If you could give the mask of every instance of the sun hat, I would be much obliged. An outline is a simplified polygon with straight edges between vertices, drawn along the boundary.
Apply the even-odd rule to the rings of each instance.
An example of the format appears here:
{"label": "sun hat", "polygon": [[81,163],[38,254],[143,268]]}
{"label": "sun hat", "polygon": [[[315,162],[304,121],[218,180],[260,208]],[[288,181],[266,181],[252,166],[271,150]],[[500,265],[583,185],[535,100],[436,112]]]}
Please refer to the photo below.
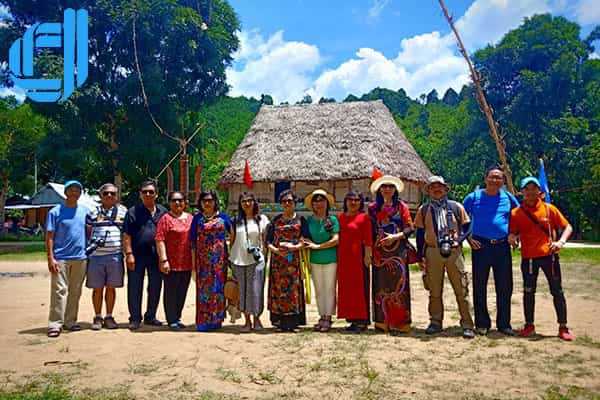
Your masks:
{"label": "sun hat", "polygon": [[64,189],[65,195],[67,190],[67,189],[72,186],[78,186],[82,192],[83,190],[83,185],[77,180],[69,180],[64,183]]}
{"label": "sun hat", "polygon": [[332,208],[335,204],[335,200],[334,196],[328,193],[325,190],[321,189],[316,189],[305,197],[304,202],[306,208],[310,210],[311,208],[312,210],[312,200],[314,196],[319,195],[323,196],[324,197],[328,200],[330,208],[331,206]]}
{"label": "sun hat", "polygon": [[370,187],[370,190],[373,195],[377,195],[376,194],[382,185],[390,184],[395,186],[398,193],[402,192],[404,188],[404,184],[401,179],[389,175],[385,175],[373,181]]}
{"label": "sun hat", "polygon": [[442,176],[437,176],[433,175],[435,176],[430,176],[427,180],[425,187],[424,186],[425,191],[428,191],[430,186],[436,183],[441,184],[447,188],[449,191],[450,187],[448,184],[447,184]]}
{"label": "sun hat", "polygon": [[525,188],[529,183],[534,183],[537,187],[541,189],[541,185],[539,181],[536,177],[530,176],[522,179],[520,184],[521,190]]}

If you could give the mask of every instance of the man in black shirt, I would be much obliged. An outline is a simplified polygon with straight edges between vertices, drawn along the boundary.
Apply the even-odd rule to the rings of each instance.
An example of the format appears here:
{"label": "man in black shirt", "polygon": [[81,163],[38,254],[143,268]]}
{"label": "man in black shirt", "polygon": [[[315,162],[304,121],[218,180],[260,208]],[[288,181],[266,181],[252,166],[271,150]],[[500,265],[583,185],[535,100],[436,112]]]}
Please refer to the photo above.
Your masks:
{"label": "man in black shirt", "polygon": [[144,323],[148,325],[159,326],[163,323],[156,318],[156,314],[162,286],[162,278],[158,266],[158,258],[155,243],[156,226],[161,216],[167,212],[164,207],[156,203],[158,193],[156,185],[151,181],[145,181],[140,187],[140,197],[143,204],[138,204],[128,210],[124,224],[124,248],[128,273],[128,287],[129,329],[134,330],[139,329],[142,319],[141,314],[144,276],[146,269],[148,273],[148,288],[147,308],[144,316]]}

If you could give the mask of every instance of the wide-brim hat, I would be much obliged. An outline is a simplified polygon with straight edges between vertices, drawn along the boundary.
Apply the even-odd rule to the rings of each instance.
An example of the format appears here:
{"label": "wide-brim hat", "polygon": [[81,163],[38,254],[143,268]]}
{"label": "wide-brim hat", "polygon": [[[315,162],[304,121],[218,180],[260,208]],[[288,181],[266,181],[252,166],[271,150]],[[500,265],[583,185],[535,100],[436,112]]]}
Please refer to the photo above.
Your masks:
{"label": "wide-brim hat", "polygon": [[402,192],[404,188],[404,184],[401,179],[389,175],[385,175],[373,181],[370,187],[370,190],[373,195],[376,195],[381,186],[385,184],[389,184],[394,185],[398,193]]}
{"label": "wide-brim hat", "polygon": [[332,207],[335,205],[335,200],[334,196],[322,189],[316,189],[305,197],[304,202],[306,208],[308,209],[312,209],[312,200],[314,196],[319,195],[324,196],[327,200],[329,202],[329,206]]}
{"label": "wide-brim hat", "polygon": [[433,175],[435,176],[432,176],[427,179],[427,183],[425,185],[423,190],[428,191],[430,186],[436,183],[441,184],[446,187],[447,190],[450,190],[450,186],[446,183],[443,177]]}
{"label": "wide-brim hat", "polygon": [[83,185],[77,180],[69,180],[64,183],[64,193],[66,194],[67,189],[72,186],[76,186],[79,187],[80,190],[83,191]]}

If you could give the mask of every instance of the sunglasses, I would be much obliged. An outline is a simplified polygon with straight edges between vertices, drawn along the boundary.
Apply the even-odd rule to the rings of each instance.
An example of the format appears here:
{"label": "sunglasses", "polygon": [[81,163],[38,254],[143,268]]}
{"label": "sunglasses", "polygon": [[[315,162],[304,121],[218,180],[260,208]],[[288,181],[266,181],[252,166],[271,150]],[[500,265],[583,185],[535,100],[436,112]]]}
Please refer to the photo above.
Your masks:
{"label": "sunglasses", "polygon": [[113,191],[106,191],[101,194],[103,197],[112,196],[116,196],[117,194],[117,192]]}
{"label": "sunglasses", "polygon": [[173,198],[168,201],[172,202],[181,203],[185,202],[185,200],[181,198]]}
{"label": "sunglasses", "polygon": [[200,200],[202,201],[200,202],[207,203],[214,202],[214,199],[212,198],[204,198]]}
{"label": "sunglasses", "polygon": [[395,185],[391,184],[383,184],[382,183],[381,188],[388,189],[395,188]]}
{"label": "sunglasses", "polygon": [[250,204],[254,202],[254,200],[252,199],[245,199],[241,200],[241,203],[244,204]]}
{"label": "sunglasses", "polygon": [[140,192],[144,195],[154,195],[155,193],[155,191],[153,190],[143,190]]}
{"label": "sunglasses", "polygon": [[317,197],[314,197],[312,200],[312,202],[321,202],[327,200],[323,197],[319,197],[321,196]]}
{"label": "sunglasses", "polygon": [[359,198],[347,198],[347,201],[350,202],[359,202],[362,200]]}
{"label": "sunglasses", "polygon": [[281,204],[293,204],[294,202],[294,200],[292,199],[285,199],[281,201]]}

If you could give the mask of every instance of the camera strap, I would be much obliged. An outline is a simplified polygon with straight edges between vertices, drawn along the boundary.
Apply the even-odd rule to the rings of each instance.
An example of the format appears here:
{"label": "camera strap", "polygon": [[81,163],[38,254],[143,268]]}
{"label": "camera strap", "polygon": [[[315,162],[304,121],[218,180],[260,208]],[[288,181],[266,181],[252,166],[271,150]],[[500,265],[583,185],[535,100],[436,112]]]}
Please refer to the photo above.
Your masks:
{"label": "camera strap", "polygon": [[[247,218],[244,218],[244,226],[245,230],[247,247],[249,248],[251,247],[251,243],[250,243],[248,230],[247,223]],[[259,241],[260,243],[261,231],[260,224],[261,216],[259,213],[258,218],[258,222],[254,221],[257,223],[259,237]]]}

